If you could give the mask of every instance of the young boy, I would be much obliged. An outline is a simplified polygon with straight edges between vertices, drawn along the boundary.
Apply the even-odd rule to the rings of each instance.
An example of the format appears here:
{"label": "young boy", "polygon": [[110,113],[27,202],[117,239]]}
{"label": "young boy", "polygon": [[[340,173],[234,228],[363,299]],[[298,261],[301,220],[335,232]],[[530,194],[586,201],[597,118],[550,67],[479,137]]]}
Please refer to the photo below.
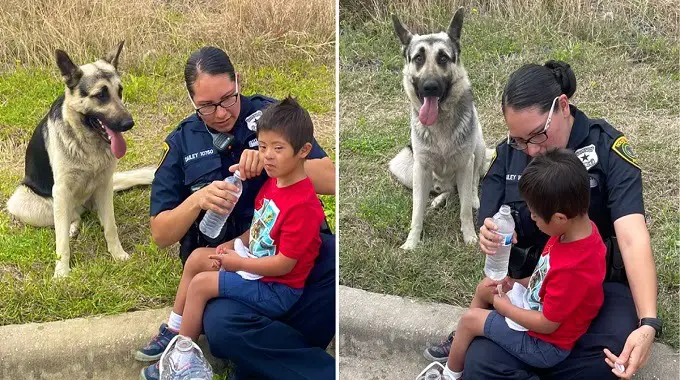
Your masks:
{"label": "young boy", "polygon": [[[519,281],[527,290],[523,304],[529,305],[529,309],[513,305],[504,291],[509,291],[507,286],[500,292],[496,290],[497,283],[487,278],[479,284],[469,310],[464,314],[459,322],[444,373],[443,379],[459,379],[462,375],[466,350],[473,339],[478,336],[483,336],[493,341],[517,358],[534,367],[549,368],[565,359],[580,336],[584,334],[600,309],[604,298],[602,284],[605,274],[605,246],[595,225],[588,216],[590,185],[586,169],[574,153],[565,149],[552,149],[534,158],[524,171],[519,182],[520,195],[526,202],[532,217],[541,231],[551,236],[531,277]],[[505,316],[529,331],[522,331],[510,328]]]}
{"label": "young boy", "polygon": [[[312,146],[313,134],[313,125],[309,114],[293,99],[287,98],[266,108],[258,122],[257,134],[260,154],[264,160],[264,169],[270,177],[262,187],[255,200],[255,209],[250,229],[239,237],[245,247],[249,247],[250,255],[242,257],[233,250],[236,238],[215,248],[202,248],[195,251],[189,256],[184,269],[169,322],[147,346],[138,351],[135,356],[139,359],[153,360],[176,334],[190,337],[195,343],[201,332],[204,307],[209,300],[216,297],[226,297],[236,299],[247,304],[273,320],[286,313],[301,296],[306,279],[310,272],[321,245],[319,233],[325,215],[311,182],[304,172],[304,161]],[[143,378],[149,379],[157,376],[158,363],[143,370]],[[259,278],[250,281],[244,278]]]}

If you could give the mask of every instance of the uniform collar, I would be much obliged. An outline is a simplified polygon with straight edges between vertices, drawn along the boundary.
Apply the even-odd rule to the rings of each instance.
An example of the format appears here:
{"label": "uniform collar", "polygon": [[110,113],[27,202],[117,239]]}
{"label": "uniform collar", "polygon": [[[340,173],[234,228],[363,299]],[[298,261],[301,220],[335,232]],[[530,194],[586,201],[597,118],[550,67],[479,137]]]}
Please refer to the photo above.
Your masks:
{"label": "uniform collar", "polygon": [[574,121],[570,135],[567,145],[567,148],[571,148],[571,149],[579,147],[588,136],[589,134],[590,125],[588,117],[574,105],[570,105],[570,114],[574,117]]}

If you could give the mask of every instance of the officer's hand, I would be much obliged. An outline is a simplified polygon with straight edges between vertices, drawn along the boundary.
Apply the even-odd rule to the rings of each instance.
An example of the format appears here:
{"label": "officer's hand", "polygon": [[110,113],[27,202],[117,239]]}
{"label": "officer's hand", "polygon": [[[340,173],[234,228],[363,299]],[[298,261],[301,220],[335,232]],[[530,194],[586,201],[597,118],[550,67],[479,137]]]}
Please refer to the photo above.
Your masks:
{"label": "officer's hand", "polygon": [[[479,241],[480,247],[485,254],[489,255],[493,255],[498,247],[503,238],[499,235],[494,232],[498,229],[497,224],[494,223],[492,218],[486,218],[483,225],[480,228]],[[512,241],[515,245],[517,242],[516,232],[513,231],[513,237]]]}
{"label": "officer's hand", "polygon": [[480,247],[483,252],[488,255],[493,255],[498,247],[501,237],[495,233],[497,226],[493,222],[492,218],[486,218],[483,225],[480,228],[479,241]]}
{"label": "officer's hand", "polygon": [[238,189],[233,185],[223,181],[215,181],[195,193],[198,198],[198,204],[201,209],[206,210],[211,210],[221,215],[224,215],[232,210],[237,199],[232,193],[238,192]]}
{"label": "officer's hand", "polygon": [[246,179],[246,180],[260,175],[264,167],[264,158],[260,156],[259,151],[255,150],[245,149],[241,155],[239,164],[235,164],[229,167],[229,171],[233,172],[238,169],[241,175],[241,178]]}

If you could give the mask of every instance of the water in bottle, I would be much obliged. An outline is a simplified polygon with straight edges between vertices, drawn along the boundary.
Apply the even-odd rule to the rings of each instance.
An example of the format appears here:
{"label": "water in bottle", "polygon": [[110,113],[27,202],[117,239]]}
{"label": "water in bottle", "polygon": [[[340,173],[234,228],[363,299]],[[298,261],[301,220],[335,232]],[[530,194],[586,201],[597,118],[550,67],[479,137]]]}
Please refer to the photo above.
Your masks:
{"label": "water in bottle", "polygon": [[486,259],[485,263],[484,272],[486,276],[495,281],[499,281],[506,277],[508,271],[508,267],[513,234],[515,227],[514,221],[511,214],[511,208],[507,205],[502,205],[499,211],[493,216],[493,221],[498,228],[495,233],[503,237],[503,241],[501,242],[494,255],[486,255]]}
{"label": "water in bottle", "polygon": [[[199,225],[200,231],[205,235],[213,239],[218,237],[230,213],[230,212],[223,215],[216,213],[209,209],[205,214]],[[237,169],[232,176],[227,177],[224,181],[232,184],[237,187],[238,191],[235,193],[229,192],[236,196],[237,200],[240,196],[242,191],[242,179],[239,171]]]}
{"label": "water in bottle", "polygon": [[159,367],[161,380],[187,380],[191,379],[198,380],[212,380],[213,376],[212,368],[205,358],[200,349],[190,338],[181,335],[177,335],[170,342],[161,357]]}

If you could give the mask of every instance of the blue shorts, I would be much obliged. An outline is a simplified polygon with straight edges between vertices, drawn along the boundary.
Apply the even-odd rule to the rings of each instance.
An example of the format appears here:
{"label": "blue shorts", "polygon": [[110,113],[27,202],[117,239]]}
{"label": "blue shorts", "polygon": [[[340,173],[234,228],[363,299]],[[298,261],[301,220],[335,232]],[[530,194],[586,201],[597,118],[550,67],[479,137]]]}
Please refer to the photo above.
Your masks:
{"label": "blue shorts", "polygon": [[500,315],[494,310],[488,316],[485,322],[484,329],[484,336],[497,344],[521,361],[533,367],[540,368],[550,368],[567,358],[571,351],[560,348],[552,344],[531,336],[525,331],[517,331],[510,328],[507,324],[504,316]]}
{"label": "blue shorts", "polygon": [[238,273],[221,270],[219,272],[219,297],[227,298],[239,301],[253,308],[266,317],[273,319],[278,318],[287,312],[298,300],[302,296],[303,289],[296,289],[280,283],[274,282],[264,282],[257,280],[244,280]]}

